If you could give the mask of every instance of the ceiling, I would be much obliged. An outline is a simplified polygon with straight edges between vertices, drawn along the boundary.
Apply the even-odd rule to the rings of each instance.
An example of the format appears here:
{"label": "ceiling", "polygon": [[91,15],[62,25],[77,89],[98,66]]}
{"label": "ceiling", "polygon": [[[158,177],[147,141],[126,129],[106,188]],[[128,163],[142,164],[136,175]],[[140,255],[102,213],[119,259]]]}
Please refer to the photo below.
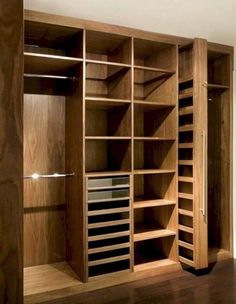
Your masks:
{"label": "ceiling", "polygon": [[145,0],[70,0],[25,0],[25,8],[63,15],[99,21],[114,24],[143,29],[145,30],[188,37],[202,37],[214,42],[236,45],[236,0]]}

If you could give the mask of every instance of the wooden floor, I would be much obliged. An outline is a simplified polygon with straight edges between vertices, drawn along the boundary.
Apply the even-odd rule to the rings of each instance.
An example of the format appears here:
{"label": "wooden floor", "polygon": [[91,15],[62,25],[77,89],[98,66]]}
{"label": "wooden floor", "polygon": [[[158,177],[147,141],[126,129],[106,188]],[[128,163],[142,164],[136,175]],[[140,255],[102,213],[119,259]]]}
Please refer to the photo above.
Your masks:
{"label": "wooden floor", "polygon": [[83,294],[60,300],[47,302],[47,304],[57,303],[58,304],[132,304],[136,303],[143,304],[160,304],[164,303],[179,304],[183,303],[198,304],[218,304],[223,303],[227,304],[236,303],[236,260],[232,259],[220,262],[211,269],[209,274],[203,274],[199,275],[193,274],[187,271],[176,272],[174,275],[170,274],[166,275],[164,281],[157,277],[141,280],[126,284],[121,285]]}

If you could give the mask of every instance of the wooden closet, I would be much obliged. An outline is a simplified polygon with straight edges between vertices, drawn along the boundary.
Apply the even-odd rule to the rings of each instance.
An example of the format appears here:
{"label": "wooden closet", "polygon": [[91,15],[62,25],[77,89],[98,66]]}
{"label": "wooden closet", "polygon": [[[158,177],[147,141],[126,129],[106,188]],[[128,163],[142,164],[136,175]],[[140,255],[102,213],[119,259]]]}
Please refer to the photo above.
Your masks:
{"label": "wooden closet", "polygon": [[232,76],[233,48],[208,42],[203,39],[191,39],[159,34],[31,11],[25,11],[24,47],[23,154],[23,217],[24,245],[22,249],[24,260],[24,303],[41,303],[82,292],[175,271],[187,267],[192,267],[198,270],[207,268],[210,264],[232,256]]}

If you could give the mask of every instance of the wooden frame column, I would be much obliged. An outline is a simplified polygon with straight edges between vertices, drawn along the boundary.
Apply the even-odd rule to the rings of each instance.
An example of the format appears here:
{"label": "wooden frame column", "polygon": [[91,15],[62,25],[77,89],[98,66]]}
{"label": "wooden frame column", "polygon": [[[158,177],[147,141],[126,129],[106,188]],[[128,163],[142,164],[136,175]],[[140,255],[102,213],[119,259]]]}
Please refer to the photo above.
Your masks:
{"label": "wooden frame column", "polygon": [[23,274],[22,251],[23,203],[22,193],[23,187],[22,183],[23,169],[23,159],[22,136],[23,131],[22,120],[23,75],[23,0],[0,0],[0,47],[1,51],[0,62],[0,143],[0,304],[16,303],[19,304],[23,303]]}

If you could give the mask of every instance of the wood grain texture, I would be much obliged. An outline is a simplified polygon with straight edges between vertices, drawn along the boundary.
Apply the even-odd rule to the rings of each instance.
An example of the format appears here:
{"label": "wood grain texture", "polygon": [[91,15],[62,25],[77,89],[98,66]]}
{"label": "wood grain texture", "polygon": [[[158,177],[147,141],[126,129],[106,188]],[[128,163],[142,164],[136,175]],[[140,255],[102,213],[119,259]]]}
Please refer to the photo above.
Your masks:
{"label": "wood grain texture", "polygon": [[103,23],[80,19],[62,16],[54,15],[46,13],[38,12],[30,10],[25,10],[25,20],[39,22],[40,27],[40,22],[48,24],[62,25],[70,27],[80,28],[85,28],[88,30],[96,31],[100,31],[106,33],[110,33],[128,36],[133,36],[137,38],[149,39],[150,40],[173,44],[186,44],[192,41],[192,39],[170,35],[167,35],[150,32],[114,25],[111,25]]}
{"label": "wood grain texture", "polygon": [[[197,270],[208,266],[208,245],[207,222],[207,214],[206,212],[205,217],[200,209],[205,208],[207,213],[207,142],[203,142],[202,132],[204,131],[207,135],[207,88],[203,85],[207,80],[207,41],[202,39],[194,39],[193,59],[194,57],[193,75],[194,95],[193,99],[194,113],[194,167],[194,171],[193,175],[195,183],[194,184],[194,204],[193,208],[194,218],[194,265]],[[204,179],[202,178],[204,173]],[[204,208],[204,201],[205,201],[205,206]]]}
{"label": "wood grain texture", "polygon": [[[24,179],[24,261],[25,267],[33,266],[61,261],[65,261],[65,202],[65,178],[57,179],[38,179],[40,180]],[[44,174],[65,173],[65,97],[42,95],[32,95],[24,94],[24,175],[31,175],[34,173]]]}
{"label": "wood grain texture", "polygon": [[[85,86],[85,62],[82,67],[81,65],[76,72],[76,74],[78,81],[73,84],[72,95],[66,98],[66,171],[75,173],[74,177],[66,180],[66,195],[67,207],[66,214],[67,236],[67,260],[72,268],[82,281],[87,281],[86,248],[86,222],[85,218],[86,214],[85,195],[85,153]],[[85,56],[85,44],[83,44],[83,56]],[[82,39],[86,39],[84,35]]]}
{"label": "wood grain texture", "polygon": [[23,146],[22,139],[23,135],[22,118],[23,73],[23,1],[14,0],[10,2],[4,0],[0,2],[0,47],[1,51],[0,62],[0,125],[0,209],[0,303],[3,304],[23,303],[23,287],[22,242],[22,231],[23,225],[22,221],[23,199],[22,187],[23,163]]}

